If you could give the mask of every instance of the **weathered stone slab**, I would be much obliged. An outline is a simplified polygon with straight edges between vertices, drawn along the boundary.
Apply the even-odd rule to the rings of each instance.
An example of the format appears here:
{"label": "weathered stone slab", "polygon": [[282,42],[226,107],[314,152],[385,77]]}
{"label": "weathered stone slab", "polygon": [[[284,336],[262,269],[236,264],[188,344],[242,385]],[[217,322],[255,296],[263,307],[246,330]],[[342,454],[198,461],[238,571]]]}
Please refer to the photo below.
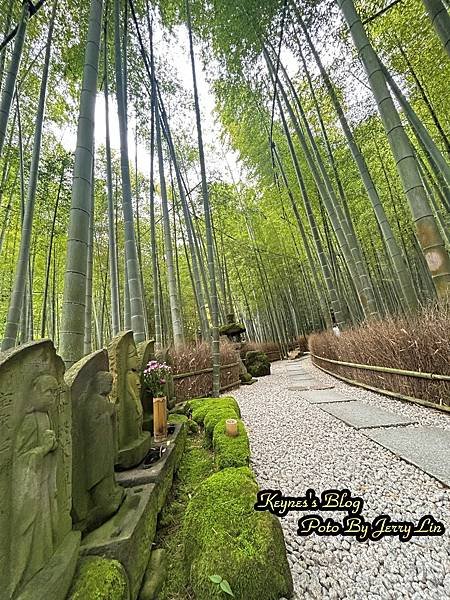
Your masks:
{"label": "weathered stone slab", "polygon": [[407,462],[417,467],[450,488],[450,462],[448,458],[450,454],[450,431],[424,427],[405,428],[372,429],[363,433],[368,437],[389,450]]}
{"label": "weathered stone slab", "polygon": [[303,393],[302,396],[306,399],[312,404],[332,403],[337,402],[349,402],[350,400],[342,395],[334,391],[328,391],[334,387],[330,385],[329,387],[325,387],[321,389],[316,388],[317,392],[312,390],[309,392]]}
{"label": "weathered stone slab", "polygon": [[0,598],[28,600],[35,598],[49,598],[63,600],[67,593],[75,568],[81,533],[72,531],[71,508],[72,500],[71,477],[72,465],[71,414],[68,390],[64,382],[64,364],[50,340],[41,340],[22,345],[0,355]]}
{"label": "weathered stone slab", "polygon": [[384,427],[413,424],[415,421],[370,405],[357,401],[348,401],[350,402],[326,403],[322,403],[321,408],[356,429]]}
{"label": "weathered stone slab", "polygon": [[116,456],[116,405],[109,400],[113,379],[109,371],[108,352],[104,349],[88,355],[73,365],[65,375],[65,381],[70,390],[72,411],[72,445],[73,449],[72,472],[72,517],[74,529],[86,532],[99,526],[117,511],[124,497],[125,492],[115,481],[114,467]]}
{"label": "weathered stone slab", "polygon": [[80,532],[70,532],[65,538],[51,558],[45,568],[41,569],[22,589],[15,600],[35,600],[39,598],[55,599],[59,598],[64,599],[71,585],[75,571],[79,552],[80,540]]}
{"label": "weathered stone slab", "polygon": [[[157,525],[157,517],[165,502],[173,481],[173,477],[184,449],[187,432],[184,424],[177,424],[166,457],[149,469],[136,468],[117,474],[117,479],[123,486],[127,487],[125,500],[118,512],[100,527],[86,536],[83,540],[81,551],[82,555],[98,555],[119,561],[125,568],[129,581],[131,599],[136,598],[147,566]],[[145,481],[152,481],[141,485]]]}
{"label": "weathered stone slab", "polygon": [[118,450],[117,467],[121,469],[127,469],[138,465],[147,453],[150,447],[150,433],[143,430],[143,409],[141,399],[141,383],[140,376],[141,364],[134,341],[132,330],[120,333],[112,339],[108,347],[108,353],[111,372],[113,376],[113,386],[110,396],[112,402],[117,406],[117,440]]}
{"label": "weathered stone slab", "polygon": [[289,385],[287,389],[290,391],[302,391],[309,390],[312,385],[314,385],[314,381],[313,380],[309,380],[309,381],[300,382]]}
{"label": "weathered stone slab", "polygon": [[321,383],[313,383],[315,384],[311,385],[309,389],[311,390],[315,390],[319,391],[322,390],[326,390],[333,389],[334,387],[334,385],[327,384]]}
{"label": "weathered stone slab", "polygon": [[129,580],[131,598],[136,598],[147,566],[153,540],[156,532],[158,509],[158,496],[155,492],[155,483],[128,489],[126,497],[118,513],[100,527],[89,534],[84,538],[80,550],[83,555],[96,555],[117,560],[123,565],[127,573]]}
{"label": "weathered stone slab", "polygon": [[118,472],[116,476],[117,481],[125,487],[129,487],[151,483],[156,483],[163,478],[173,476],[173,471],[176,467],[183,451],[186,437],[186,432],[183,424],[176,424],[174,434],[167,440],[171,443],[164,442],[157,445],[162,446],[167,448],[161,459],[149,468],[143,468],[143,463],[137,467],[126,471]]}

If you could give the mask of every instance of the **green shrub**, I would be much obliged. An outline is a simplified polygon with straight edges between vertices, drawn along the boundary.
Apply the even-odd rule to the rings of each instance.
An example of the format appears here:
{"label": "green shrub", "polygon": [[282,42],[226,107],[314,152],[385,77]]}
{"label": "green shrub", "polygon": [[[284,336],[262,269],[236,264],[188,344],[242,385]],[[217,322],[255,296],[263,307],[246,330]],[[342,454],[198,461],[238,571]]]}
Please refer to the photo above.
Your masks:
{"label": "green shrub", "polygon": [[221,397],[219,398],[215,398],[193,399],[187,402],[186,406],[186,410],[192,410],[192,416],[193,420],[200,424],[203,424],[207,412],[212,408],[222,408],[229,407],[233,408],[239,417],[241,416],[239,407],[236,401],[233,397]]}
{"label": "green shrub", "polygon": [[184,517],[183,532],[185,559],[190,569],[190,581],[196,600],[223,600],[223,593],[210,579],[210,575],[218,575],[228,581],[237,600],[277,600],[281,597],[291,597],[293,590],[292,577],[289,569],[281,526],[277,518],[267,512],[256,512],[254,506],[258,487],[248,467],[225,469],[209,477],[197,489],[189,504]]}
{"label": "green shrub", "polygon": [[245,427],[242,421],[238,420],[238,435],[235,437],[231,437],[226,434],[226,418],[216,424],[213,434],[213,446],[215,457],[216,466],[220,469],[224,469],[230,467],[239,467],[248,466],[250,458],[250,449],[248,437]]}

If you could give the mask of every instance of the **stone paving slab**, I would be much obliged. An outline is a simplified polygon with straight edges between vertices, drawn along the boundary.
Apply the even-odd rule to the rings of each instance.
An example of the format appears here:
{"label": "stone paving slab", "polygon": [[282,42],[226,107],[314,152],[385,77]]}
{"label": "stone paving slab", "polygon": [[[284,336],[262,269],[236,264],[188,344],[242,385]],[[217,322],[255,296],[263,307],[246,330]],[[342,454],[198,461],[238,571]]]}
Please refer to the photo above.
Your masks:
{"label": "stone paving slab", "polygon": [[356,429],[361,429],[412,424],[416,422],[406,418],[395,414],[374,406],[369,405],[359,401],[348,401],[350,402],[328,403],[322,403],[321,408]]}
{"label": "stone paving slab", "polygon": [[446,486],[450,488],[450,462],[448,458],[450,454],[450,431],[427,427],[402,428],[373,429],[363,432],[366,436],[389,450],[407,462],[417,467],[441,482]]}
{"label": "stone paving slab", "polygon": [[306,393],[302,394],[311,404],[316,404],[342,402],[349,402],[350,400],[342,395],[334,391],[328,391],[335,387],[331,385],[327,386],[324,384],[320,391],[311,391],[310,393]]}
{"label": "stone paving slab", "polygon": [[287,389],[291,391],[302,391],[323,390],[327,390],[335,387],[332,385],[325,384],[319,383],[313,383],[309,386],[306,381],[302,384],[294,385],[289,386]]}

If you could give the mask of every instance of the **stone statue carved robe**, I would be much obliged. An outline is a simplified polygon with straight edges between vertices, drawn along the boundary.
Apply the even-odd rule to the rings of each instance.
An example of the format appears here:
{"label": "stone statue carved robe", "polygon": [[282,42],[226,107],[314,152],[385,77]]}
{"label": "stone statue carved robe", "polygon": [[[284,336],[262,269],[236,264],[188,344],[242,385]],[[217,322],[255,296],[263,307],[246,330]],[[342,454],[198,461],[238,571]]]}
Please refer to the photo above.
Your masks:
{"label": "stone statue carved robe", "polygon": [[80,539],[80,532],[73,532],[70,514],[72,450],[71,437],[71,418],[68,391],[64,382],[64,363],[57,355],[51,340],[39,340],[24,344],[0,355],[0,598],[10,600],[29,600],[37,598],[50,598],[54,600],[64,600],[68,592],[76,565]]}
{"label": "stone statue carved robe", "polygon": [[26,582],[45,565],[53,553],[55,541],[58,515],[55,459],[56,439],[48,413],[34,412],[25,416],[21,427],[16,438],[15,453],[13,468],[14,511],[13,516],[13,529],[22,541],[14,546],[16,551],[12,558],[15,588],[20,582]]}
{"label": "stone statue carved robe", "polygon": [[113,387],[110,400],[116,404],[118,411],[118,459],[117,464],[118,468],[125,469],[138,465],[144,458],[150,447],[150,434],[143,431],[143,411],[141,399],[140,376],[141,362],[138,356],[132,331],[119,333],[111,342],[108,347],[110,366],[114,379]]}
{"label": "stone statue carved robe", "polygon": [[106,350],[100,350],[83,358],[70,368],[66,374],[65,379],[71,393],[73,433],[72,512],[74,527],[85,532],[97,527],[104,522],[118,510],[124,497],[124,490],[116,483],[114,467],[116,458],[116,407],[109,399],[113,379],[108,370],[108,356]]}

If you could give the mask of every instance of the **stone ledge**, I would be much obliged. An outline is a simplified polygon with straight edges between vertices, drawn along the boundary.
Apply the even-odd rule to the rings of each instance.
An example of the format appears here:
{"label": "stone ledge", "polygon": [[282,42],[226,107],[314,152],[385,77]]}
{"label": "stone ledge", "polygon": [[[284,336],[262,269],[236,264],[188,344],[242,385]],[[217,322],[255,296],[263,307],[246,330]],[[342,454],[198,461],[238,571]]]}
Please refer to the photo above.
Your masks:
{"label": "stone ledge", "polygon": [[96,555],[117,560],[123,565],[128,576],[130,588],[130,598],[135,599],[138,594],[142,579],[145,572],[152,544],[156,531],[158,508],[158,499],[154,484],[128,489],[127,495],[118,513],[96,530],[87,535],[83,540],[80,551],[82,555]]}
{"label": "stone ledge", "polygon": [[[169,439],[170,443],[163,458],[149,468],[143,468],[142,463],[136,467],[125,471],[116,472],[116,481],[124,487],[130,487],[139,485],[143,485],[151,483],[157,483],[168,474],[169,470],[177,464],[184,448],[185,436],[185,427],[181,424],[176,424],[174,433]],[[165,442],[159,445],[167,444]]]}

